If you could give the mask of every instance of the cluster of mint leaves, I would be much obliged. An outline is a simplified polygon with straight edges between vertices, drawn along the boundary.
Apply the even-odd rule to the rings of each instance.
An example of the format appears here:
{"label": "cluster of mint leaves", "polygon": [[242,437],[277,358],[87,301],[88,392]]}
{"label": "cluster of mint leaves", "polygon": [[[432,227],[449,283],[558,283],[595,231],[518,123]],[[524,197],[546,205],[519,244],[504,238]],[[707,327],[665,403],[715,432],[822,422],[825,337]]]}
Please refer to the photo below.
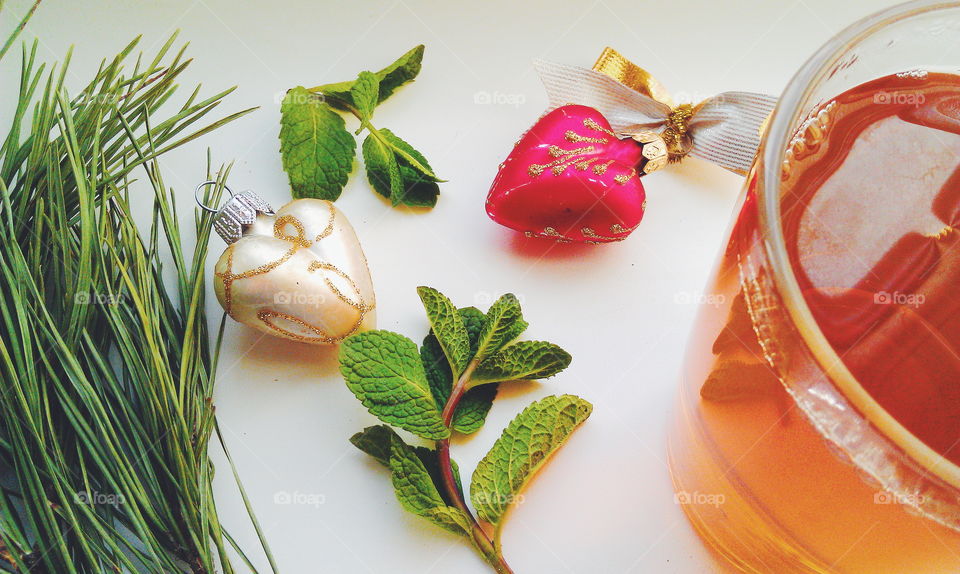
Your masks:
{"label": "cluster of mint leaves", "polygon": [[[511,573],[500,548],[505,514],[531,478],[592,411],[592,404],[574,395],[551,396],[531,404],[511,422],[473,472],[469,497],[476,514],[467,505],[458,467],[450,456],[450,439],[455,433],[472,434],[482,427],[501,382],[542,379],[556,375],[571,363],[571,355],[551,342],[518,340],[529,324],[523,318],[518,298],[510,293],[499,298],[485,314],[474,307],[458,308],[445,296],[429,286],[417,288],[431,327],[419,349],[413,340],[386,330],[368,331],[351,336],[342,343],[339,356],[340,369],[348,387],[371,413],[386,424],[369,427],[353,436],[350,442],[389,469],[397,498],[405,509],[470,540],[488,563],[499,573]],[[431,447],[406,443],[393,426],[434,443]]]}
{"label": "cluster of mint leaves", "polygon": [[[432,207],[436,204],[442,180],[437,177],[424,156],[408,143],[386,128],[377,129],[371,122],[375,109],[402,85],[415,79],[421,68],[424,46],[418,45],[385,68],[377,72],[362,71],[355,80],[307,88],[300,86],[290,89],[281,103],[281,158],[295,198],[338,199],[353,169],[356,147],[355,136],[366,130],[368,134],[361,145],[368,181],[377,193],[390,200],[393,206]],[[347,129],[345,119],[337,112],[350,112],[361,124],[352,135]]]}

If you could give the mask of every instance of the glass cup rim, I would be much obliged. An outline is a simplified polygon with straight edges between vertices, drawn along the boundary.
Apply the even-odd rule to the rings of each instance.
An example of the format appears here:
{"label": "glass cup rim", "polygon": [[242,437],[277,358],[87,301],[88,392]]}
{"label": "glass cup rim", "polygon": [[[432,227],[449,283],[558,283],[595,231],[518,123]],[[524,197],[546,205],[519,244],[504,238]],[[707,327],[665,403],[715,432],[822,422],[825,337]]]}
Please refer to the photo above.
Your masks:
{"label": "glass cup rim", "polygon": [[829,342],[817,323],[802,294],[788,255],[780,218],[780,190],[782,162],[788,145],[804,115],[803,107],[809,100],[814,89],[849,48],[873,33],[899,21],[929,12],[960,7],[960,1],[917,0],[891,7],[855,22],[829,40],[804,64],[787,85],[771,118],[760,152],[762,166],[756,172],[760,218],[759,226],[764,240],[763,248],[770,263],[774,283],[794,325],[798,326],[800,335],[819,365],[844,397],[874,426],[889,440],[920,465],[955,488],[960,489],[960,467],[923,442],[886,411],[859,383]]}

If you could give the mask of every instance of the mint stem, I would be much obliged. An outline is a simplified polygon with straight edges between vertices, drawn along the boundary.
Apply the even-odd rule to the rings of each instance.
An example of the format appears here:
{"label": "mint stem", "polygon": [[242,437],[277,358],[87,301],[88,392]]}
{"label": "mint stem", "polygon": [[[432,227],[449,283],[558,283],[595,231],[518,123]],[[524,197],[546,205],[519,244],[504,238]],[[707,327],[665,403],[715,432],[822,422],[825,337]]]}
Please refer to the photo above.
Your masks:
{"label": "mint stem", "polygon": [[[506,562],[499,550],[499,544],[495,544],[481,526],[467,506],[462,491],[458,488],[453,472],[450,451],[450,439],[437,440],[438,459],[444,488],[456,507],[471,521],[471,535],[474,543],[477,548],[498,574],[513,574],[512,570]],[[474,360],[459,378],[453,388],[442,413],[443,422],[447,428],[452,428],[453,418],[460,401],[467,391],[467,384],[477,364]]]}
{"label": "mint stem", "polygon": [[444,423],[448,428],[452,428],[453,418],[460,401],[466,392],[468,383],[474,372],[477,366],[477,361],[471,361],[463,373],[458,379],[455,384],[441,414]]}

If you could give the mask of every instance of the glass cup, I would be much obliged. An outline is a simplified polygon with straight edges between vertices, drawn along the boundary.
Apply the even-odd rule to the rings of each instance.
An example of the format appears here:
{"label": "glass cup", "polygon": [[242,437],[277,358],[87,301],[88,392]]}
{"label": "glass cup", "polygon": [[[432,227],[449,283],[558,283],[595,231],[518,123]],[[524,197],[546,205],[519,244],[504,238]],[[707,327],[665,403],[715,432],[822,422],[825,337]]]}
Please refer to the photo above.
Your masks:
{"label": "glass cup", "polygon": [[[932,69],[956,75],[959,56],[954,50],[960,28],[960,3],[920,1],[901,5],[855,23],[820,49],[789,83],[770,122],[701,310],[687,352],[675,422],[669,438],[669,455],[676,500],[707,545],[744,573],[921,573],[960,572],[960,458],[944,440],[960,436],[960,401],[950,390],[941,400],[928,396],[941,376],[955,381],[960,394],[960,361],[952,329],[960,329],[960,313],[953,313],[949,287],[960,274],[960,249],[950,252],[958,221],[935,216],[954,200],[941,179],[953,181],[960,198],[960,182],[942,174],[960,173],[960,135],[946,131],[920,133],[936,146],[914,148],[880,131],[854,144],[830,130],[837,118],[836,96],[879,77],[923,80]],[[862,184],[817,205],[815,222],[796,217],[797,158],[816,152],[828,161],[831,153],[862,162]],[[864,276],[875,285],[914,285],[914,292],[857,291]],[[839,294],[847,306],[833,314],[812,303]],[[922,427],[937,415],[954,406],[954,426]],[[941,110],[960,124],[960,79],[956,100],[945,99]],[[840,351],[837,341],[842,328],[859,336]],[[880,83],[873,104],[912,92],[884,92]],[[889,366],[889,387],[878,386],[877,368]],[[907,377],[898,366],[912,359],[915,377]],[[911,255],[884,258],[895,247]],[[914,134],[920,128],[897,125],[891,128]],[[809,287],[811,273],[821,278],[816,290]]]}

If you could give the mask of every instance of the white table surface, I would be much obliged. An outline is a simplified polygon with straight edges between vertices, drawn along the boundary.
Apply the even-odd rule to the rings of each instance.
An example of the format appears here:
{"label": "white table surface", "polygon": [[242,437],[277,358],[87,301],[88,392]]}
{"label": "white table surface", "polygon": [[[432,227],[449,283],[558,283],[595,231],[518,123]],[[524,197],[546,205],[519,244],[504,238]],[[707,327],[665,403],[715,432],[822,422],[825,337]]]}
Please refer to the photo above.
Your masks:
{"label": "white table surface", "polygon": [[[427,327],[414,287],[425,283],[444,291],[459,305],[485,306],[502,292],[517,293],[531,326],[526,336],[554,340],[574,354],[573,366],[554,380],[505,388],[479,434],[454,445],[454,457],[471,470],[510,419],[532,400],[554,393],[576,393],[594,402],[594,414],[530,486],[523,505],[512,513],[504,537],[506,555],[518,574],[721,572],[675,505],[665,460],[665,444],[685,343],[705,284],[743,180],[696,158],[645,179],[650,206],[641,228],[621,244],[585,248],[524,240],[485,217],[482,204],[498,165],[519,135],[540,115],[546,101],[530,62],[537,57],[588,67],[607,44],[649,70],[676,93],[695,99],[731,88],[779,93],[796,69],[820,44],[851,21],[892,3],[885,0],[713,1],[588,0],[584,2],[456,2],[397,0],[366,2],[239,2],[226,0],[104,1],[45,0],[25,36],[40,36],[40,57],[56,60],[75,44],[72,87],[93,74],[99,59],[120,49],[134,35],[143,34],[143,48],[151,53],[177,28],[195,60],[182,83],[201,83],[210,91],[238,84],[223,111],[261,105],[261,110],[165,158],[165,174],[184,207],[192,204],[192,188],[202,179],[207,145],[218,162],[237,160],[230,182],[235,189],[253,189],[278,207],[290,198],[278,151],[279,98],[288,87],[352,79],[360,69],[377,69],[419,42],[427,45],[421,76],[378,109],[376,120],[416,145],[445,179],[438,207],[427,214],[389,208],[356,171],[338,203],[356,226],[370,263],[377,292],[379,325],[420,340]],[[215,397],[221,425],[282,572],[289,574],[338,573],[436,573],[481,574],[490,571],[467,544],[400,510],[385,472],[346,441],[350,435],[375,421],[348,391],[337,373],[335,351],[263,337],[233,322],[227,330]],[[218,505],[224,522],[266,569],[222,454],[216,448]],[[0,67],[3,107],[11,103],[16,56]],[[29,1],[9,0],[0,20],[5,31]],[[214,261],[224,246],[215,236],[211,246]],[[211,317],[220,317],[211,289]]]}

